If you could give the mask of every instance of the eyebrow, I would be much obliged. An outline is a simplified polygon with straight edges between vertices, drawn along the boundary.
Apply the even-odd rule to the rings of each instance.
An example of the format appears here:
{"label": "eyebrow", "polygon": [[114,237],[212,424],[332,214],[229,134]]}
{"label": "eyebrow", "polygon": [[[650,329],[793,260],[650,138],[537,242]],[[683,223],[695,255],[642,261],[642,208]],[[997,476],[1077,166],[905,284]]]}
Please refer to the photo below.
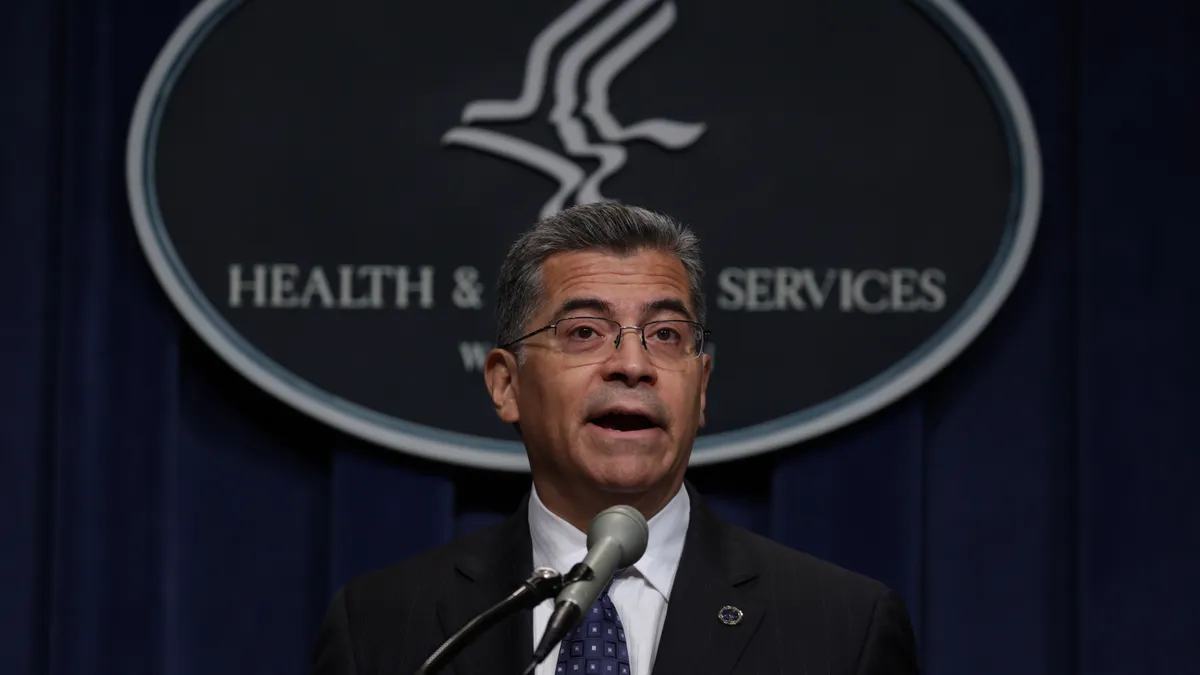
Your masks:
{"label": "eyebrow", "polygon": [[[588,310],[597,312],[605,316],[612,316],[612,304],[600,299],[591,297],[569,298],[560,305],[558,315],[562,315],[579,310]],[[675,298],[663,298],[645,303],[642,308],[642,316],[648,316],[665,312],[675,313],[689,320],[693,319],[691,313],[684,302]]]}
{"label": "eyebrow", "polygon": [[570,298],[564,301],[559,308],[559,315],[565,314],[579,310],[592,310],[605,315],[611,315],[611,304],[597,298],[583,297],[585,298]]}
{"label": "eyebrow", "polygon": [[664,312],[671,312],[691,320],[692,316],[685,303],[680,300],[672,298],[661,299],[646,303],[643,307],[643,316],[647,316]]}

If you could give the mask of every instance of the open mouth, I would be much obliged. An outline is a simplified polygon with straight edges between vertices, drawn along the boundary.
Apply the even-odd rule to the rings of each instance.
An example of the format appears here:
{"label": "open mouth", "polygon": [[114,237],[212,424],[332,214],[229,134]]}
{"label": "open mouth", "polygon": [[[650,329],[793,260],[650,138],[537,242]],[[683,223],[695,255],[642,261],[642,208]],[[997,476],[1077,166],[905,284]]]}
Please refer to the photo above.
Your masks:
{"label": "open mouth", "polygon": [[626,413],[612,413],[599,416],[589,421],[589,423],[605,429],[613,431],[628,432],[655,429],[658,425],[645,415]]}

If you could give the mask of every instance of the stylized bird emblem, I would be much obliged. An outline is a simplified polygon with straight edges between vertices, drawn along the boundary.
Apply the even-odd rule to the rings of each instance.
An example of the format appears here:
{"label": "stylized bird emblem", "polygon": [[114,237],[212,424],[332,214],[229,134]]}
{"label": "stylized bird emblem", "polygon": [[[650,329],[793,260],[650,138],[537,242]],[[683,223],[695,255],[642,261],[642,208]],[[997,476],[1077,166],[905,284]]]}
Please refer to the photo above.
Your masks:
{"label": "stylized bird emblem", "polygon": [[[550,57],[556,47],[609,4],[611,0],[579,0],[540,32],[534,40],[527,56],[522,94],[515,100],[479,100],[464,106],[460,125],[444,133],[441,143],[469,147],[522,163],[557,180],[560,188],[544,203],[540,214],[543,218],[562,210],[571,198],[577,205],[602,201],[601,184],[624,166],[628,157],[624,142],[637,139],[650,141],[669,149],[683,149],[695,143],[705,131],[704,123],[686,123],[663,119],[649,119],[626,126],[617,121],[609,109],[609,88],[615,77],[665,34],[676,21],[675,3],[665,2],[623,40],[611,46],[586,74],[585,99],[581,107],[576,93],[587,62],[658,0],[626,0],[569,46],[558,64],[553,82],[553,106],[549,116],[566,155],[509,135],[470,125],[480,122],[505,122],[529,118],[540,106],[547,84]],[[568,157],[596,159],[600,165],[589,174]],[[584,118],[589,121],[602,142],[590,142]]]}

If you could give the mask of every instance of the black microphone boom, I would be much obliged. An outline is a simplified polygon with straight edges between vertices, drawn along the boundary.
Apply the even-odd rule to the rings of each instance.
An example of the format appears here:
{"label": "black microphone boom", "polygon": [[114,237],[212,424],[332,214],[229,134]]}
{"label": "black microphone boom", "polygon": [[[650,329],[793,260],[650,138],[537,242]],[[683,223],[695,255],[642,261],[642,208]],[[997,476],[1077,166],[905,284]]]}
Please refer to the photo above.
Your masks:
{"label": "black microphone boom", "polygon": [[588,551],[583,560],[572,568],[565,579],[563,589],[558,593],[553,611],[541,640],[534,652],[532,662],[525,672],[530,673],[547,657],[579,622],[600,596],[618,570],[626,568],[636,563],[646,551],[649,535],[647,522],[642,514],[632,507],[621,505],[604,510],[594,518],[589,526],[587,541]]}
{"label": "black microphone boom", "polygon": [[544,600],[556,596],[563,588],[563,578],[557,571],[544,567],[538,567],[533,574],[514,591],[498,603],[472,619],[434,651],[418,669],[415,675],[432,675],[444,667],[460,652],[480,635],[504,619],[525,610],[531,609]]}

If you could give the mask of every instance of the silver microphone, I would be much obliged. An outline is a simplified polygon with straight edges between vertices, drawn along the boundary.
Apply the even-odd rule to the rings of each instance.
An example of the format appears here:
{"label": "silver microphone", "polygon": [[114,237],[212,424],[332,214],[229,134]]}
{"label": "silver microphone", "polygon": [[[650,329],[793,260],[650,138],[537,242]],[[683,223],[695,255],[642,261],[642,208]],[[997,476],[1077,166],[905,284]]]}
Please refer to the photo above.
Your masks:
{"label": "silver microphone", "polygon": [[579,622],[604,590],[617,571],[633,565],[642,557],[647,547],[649,534],[647,521],[639,511],[629,506],[620,505],[606,509],[593,518],[589,526],[587,540],[588,551],[583,560],[574,566],[563,579],[565,586],[557,596],[554,609],[542,638],[533,656],[533,666],[544,660]]}

